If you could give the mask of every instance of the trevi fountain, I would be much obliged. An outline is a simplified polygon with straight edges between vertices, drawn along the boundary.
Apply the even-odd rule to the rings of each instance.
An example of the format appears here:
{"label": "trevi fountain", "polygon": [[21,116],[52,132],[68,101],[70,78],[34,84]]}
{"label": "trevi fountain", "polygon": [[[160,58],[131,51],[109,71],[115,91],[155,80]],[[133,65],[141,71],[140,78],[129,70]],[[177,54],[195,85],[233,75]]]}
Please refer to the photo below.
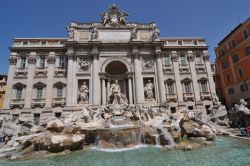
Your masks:
{"label": "trevi fountain", "polygon": [[[197,52],[188,51],[188,58],[189,68],[182,68],[177,59],[183,55],[173,50],[170,55],[171,64],[167,63],[169,52],[164,52],[164,48],[169,49],[175,45],[175,39],[159,39],[159,31],[154,23],[146,24],[128,23],[126,19],[127,13],[121,11],[116,5],[112,5],[109,11],[101,14],[102,22],[85,24],[75,23],[68,27],[69,37],[62,41],[68,49],[66,54],[68,59],[67,79],[63,75],[65,69],[55,70],[55,77],[58,81],[53,80],[52,72],[48,72],[49,82],[45,85],[42,75],[48,73],[37,70],[35,79],[28,73],[29,80],[38,79],[38,83],[25,85],[17,78],[24,73],[20,72],[13,78],[8,78],[8,85],[14,88],[24,88],[28,95],[22,100],[23,95],[17,95],[18,99],[10,100],[12,94],[7,94],[9,98],[1,115],[5,112],[13,116],[0,116],[0,133],[4,135],[7,143],[0,146],[0,165],[6,166],[13,165],[37,166],[42,165],[77,165],[113,165],[117,166],[124,165],[153,165],[157,166],[164,165],[178,166],[183,165],[198,166],[202,165],[221,166],[245,166],[250,164],[250,141],[228,137],[232,135],[228,130],[229,122],[226,108],[221,104],[216,96],[212,80],[209,58],[206,50],[201,53],[206,64],[206,70],[208,78],[201,77],[197,68],[196,72],[193,60],[194,56],[200,57]],[[50,52],[47,60],[48,70],[53,70],[55,63],[64,67],[63,58],[57,63],[57,54]],[[31,101],[32,87],[39,89],[46,87],[47,93],[44,101],[41,98]],[[201,38],[195,41],[187,39],[183,40],[183,45],[187,44],[191,49],[192,41],[195,47],[206,48]],[[246,108],[246,104],[243,99],[240,105],[236,107],[236,112],[245,116],[250,116],[250,111]],[[62,94],[67,91],[66,102],[60,94],[52,103],[53,88]],[[10,59],[9,74],[18,60],[12,52]],[[210,92],[199,92],[199,84],[207,85],[203,82],[209,84]],[[33,72],[32,66],[37,62],[33,56],[28,59],[29,72]],[[192,78],[200,81],[193,80],[193,93],[190,87],[190,71]],[[36,111],[36,122],[31,119],[32,111]],[[13,51],[23,48],[13,46]],[[167,59],[164,65],[161,60],[163,57]],[[116,47],[117,41],[122,44]],[[174,81],[177,88],[172,87]],[[86,54],[81,47],[86,48]],[[87,44],[84,40],[91,40]],[[79,64],[78,68],[73,66]],[[183,88],[186,93],[182,92]]]}

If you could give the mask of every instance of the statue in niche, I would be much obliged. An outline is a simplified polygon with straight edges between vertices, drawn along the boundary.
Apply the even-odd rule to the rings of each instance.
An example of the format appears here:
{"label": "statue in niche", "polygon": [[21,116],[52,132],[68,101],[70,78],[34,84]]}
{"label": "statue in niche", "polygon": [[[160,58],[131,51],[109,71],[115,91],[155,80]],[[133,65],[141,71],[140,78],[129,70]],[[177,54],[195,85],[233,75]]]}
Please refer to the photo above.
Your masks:
{"label": "statue in niche", "polygon": [[150,79],[149,81],[148,79],[148,81],[145,86],[144,89],[145,94],[146,98],[146,100],[154,100],[153,95],[154,95],[153,92],[154,85],[153,84]]}
{"label": "statue in niche", "polygon": [[79,100],[78,98],[79,103],[84,103],[88,102],[88,97],[89,89],[86,82],[83,82],[83,83],[80,88],[79,91]]}
{"label": "statue in niche", "polygon": [[79,67],[81,71],[88,71],[90,64],[91,63],[85,60],[81,60],[79,63]]}
{"label": "statue in niche", "polygon": [[93,27],[91,31],[91,40],[99,38],[98,37],[98,31],[96,27]]}
{"label": "statue in niche", "polygon": [[127,104],[127,100],[125,95],[121,93],[119,83],[118,85],[118,80],[115,80],[115,83],[112,84],[110,88],[112,94],[111,95],[111,100],[110,100],[112,103],[112,105],[118,105],[125,104],[125,105]]}

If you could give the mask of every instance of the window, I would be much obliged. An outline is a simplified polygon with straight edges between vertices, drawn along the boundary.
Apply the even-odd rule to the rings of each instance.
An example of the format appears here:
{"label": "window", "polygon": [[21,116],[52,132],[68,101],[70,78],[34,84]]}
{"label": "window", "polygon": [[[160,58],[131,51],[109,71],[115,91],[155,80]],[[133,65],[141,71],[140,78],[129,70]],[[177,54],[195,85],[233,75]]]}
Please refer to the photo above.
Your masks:
{"label": "window", "polygon": [[243,70],[241,67],[239,69],[238,67],[238,72],[240,77],[242,77],[244,75]]}
{"label": "window", "polygon": [[239,60],[239,56],[236,54],[232,56],[234,64],[235,62],[236,64]]}
{"label": "window", "polygon": [[57,98],[62,98],[63,96],[63,88],[62,87],[58,87],[57,90]]}
{"label": "window", "polygon": [[184,83],[185,93],[192,93],[191,88],[191,86],[190,82],[186,82]]}
{"label": "window", "polygon": [[250,45],[245,48],[245,52],[247,56],[250,55]]}
{"label": "window", "polygon": [[178,45],[182,45],[182,41],[178,41]]}
{"label": "window", "polygon": [[221,50],[221,54],[224,55],[225,55],[225,52],[223,48]]}
{"label": "window", "polygon": [[39,88],[41,87],[37,88],[36,97],[36,99],[42,99],[42,96],[43,88]]}
{"label": "window", "polygon": [[229,88],[228,90],[228,94],[231,95],[235,94],[234,93],[234,88]]}
{"label": "window", "polygon": [[40,114],[34,114],[34,123],[35,125],[39,125],[40,121]]}
{"label": "window", "polygon": [[168,82],[167,85],[168,94],[174,94],[174,87],[173,82]]}
{"label": "window", "polygon": [[182,65],[186,65],[187,63],[186,58],[184,54],[180,55],[180,64]]}
{"label": "window", "polygon": [[246,29],[243,31],[243,35],[244,39],[247,39],[249,37],[248,30],[249,29]]}
{"label": "window", "polygon": [[195,39],[194,44],[194,45],[198,45],[197,41]]}
{"label": "window", "polygon": [[236,45],[235,40],[232,40],[231,43],[232,48],[235,48]]}
{"label": "window", "polygon": [[41,68],[45,68],[45,57],[40,57],[40,62],[39,67]]}
{"label": "window", "polygon": [[64,69],[65,67],[65,58],[63,57],[59,57],[59,68]]}
{"label": "window", "polygon": [[196,56],[196,64],[203,64],[203,60],[201,55],[197,55],[199,56]]}
{"label": "window", "polygon": [[228,66],[228,63],[225,59],[225,61],[223,61],[223,67],[225,70]]}
{"label": "window", "polygon": [[23,69],[25,68],[26,60],[26,58],[21,58],[20,61],[20,68]]}
{"label": "window", "polygon": [[201,92],[208,92],[207,81],[203,80],[205,81],[201,81]]}
{"label": "window", "polygon": [[164,58],[164,62],[166,66],[168,66],[172,63],[171,62],[170,56],[165,56]]}
{"label": "window", "polygon": [[16,89],[16,100],[21,100],[22,98],[22,89],[23,88],[19,87],[17,88]]}
{"label": "window", "polygon": [[240,86],[240,90],[243,92],[248,91],[248,85],[247,84],[243,84],[241,85]]}
{"label": "window", "polygon": [[227,81],[230,82],[230,75],[228,73],[226,76]]}

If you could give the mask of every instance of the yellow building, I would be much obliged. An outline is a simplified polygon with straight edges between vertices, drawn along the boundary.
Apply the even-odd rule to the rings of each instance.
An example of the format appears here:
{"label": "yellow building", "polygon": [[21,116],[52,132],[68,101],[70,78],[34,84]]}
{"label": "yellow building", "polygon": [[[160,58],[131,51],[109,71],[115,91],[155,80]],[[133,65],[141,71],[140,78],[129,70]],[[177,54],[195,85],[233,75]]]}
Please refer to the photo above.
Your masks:
{"label": "yellow building", "polygon": [[3,105],[3,101],[5,93],[6,87],[5,89],[7,82],[7,76],[5,75],[0,75],[0,110],[1,110]]}

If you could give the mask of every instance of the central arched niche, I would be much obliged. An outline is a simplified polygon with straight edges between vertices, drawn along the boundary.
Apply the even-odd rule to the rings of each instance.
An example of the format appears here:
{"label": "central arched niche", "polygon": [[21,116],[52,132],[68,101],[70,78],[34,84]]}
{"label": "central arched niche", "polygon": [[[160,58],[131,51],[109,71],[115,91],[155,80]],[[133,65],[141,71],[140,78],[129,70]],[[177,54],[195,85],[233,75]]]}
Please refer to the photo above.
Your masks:
{"label": "central arched niche", "polygon": [[117,60],[113,60],[115,61],[112,61],[106,66],[105,71],[107,74],[112,75],[120,75],[124,74],[128,71],[127,66],[122,62]]}

